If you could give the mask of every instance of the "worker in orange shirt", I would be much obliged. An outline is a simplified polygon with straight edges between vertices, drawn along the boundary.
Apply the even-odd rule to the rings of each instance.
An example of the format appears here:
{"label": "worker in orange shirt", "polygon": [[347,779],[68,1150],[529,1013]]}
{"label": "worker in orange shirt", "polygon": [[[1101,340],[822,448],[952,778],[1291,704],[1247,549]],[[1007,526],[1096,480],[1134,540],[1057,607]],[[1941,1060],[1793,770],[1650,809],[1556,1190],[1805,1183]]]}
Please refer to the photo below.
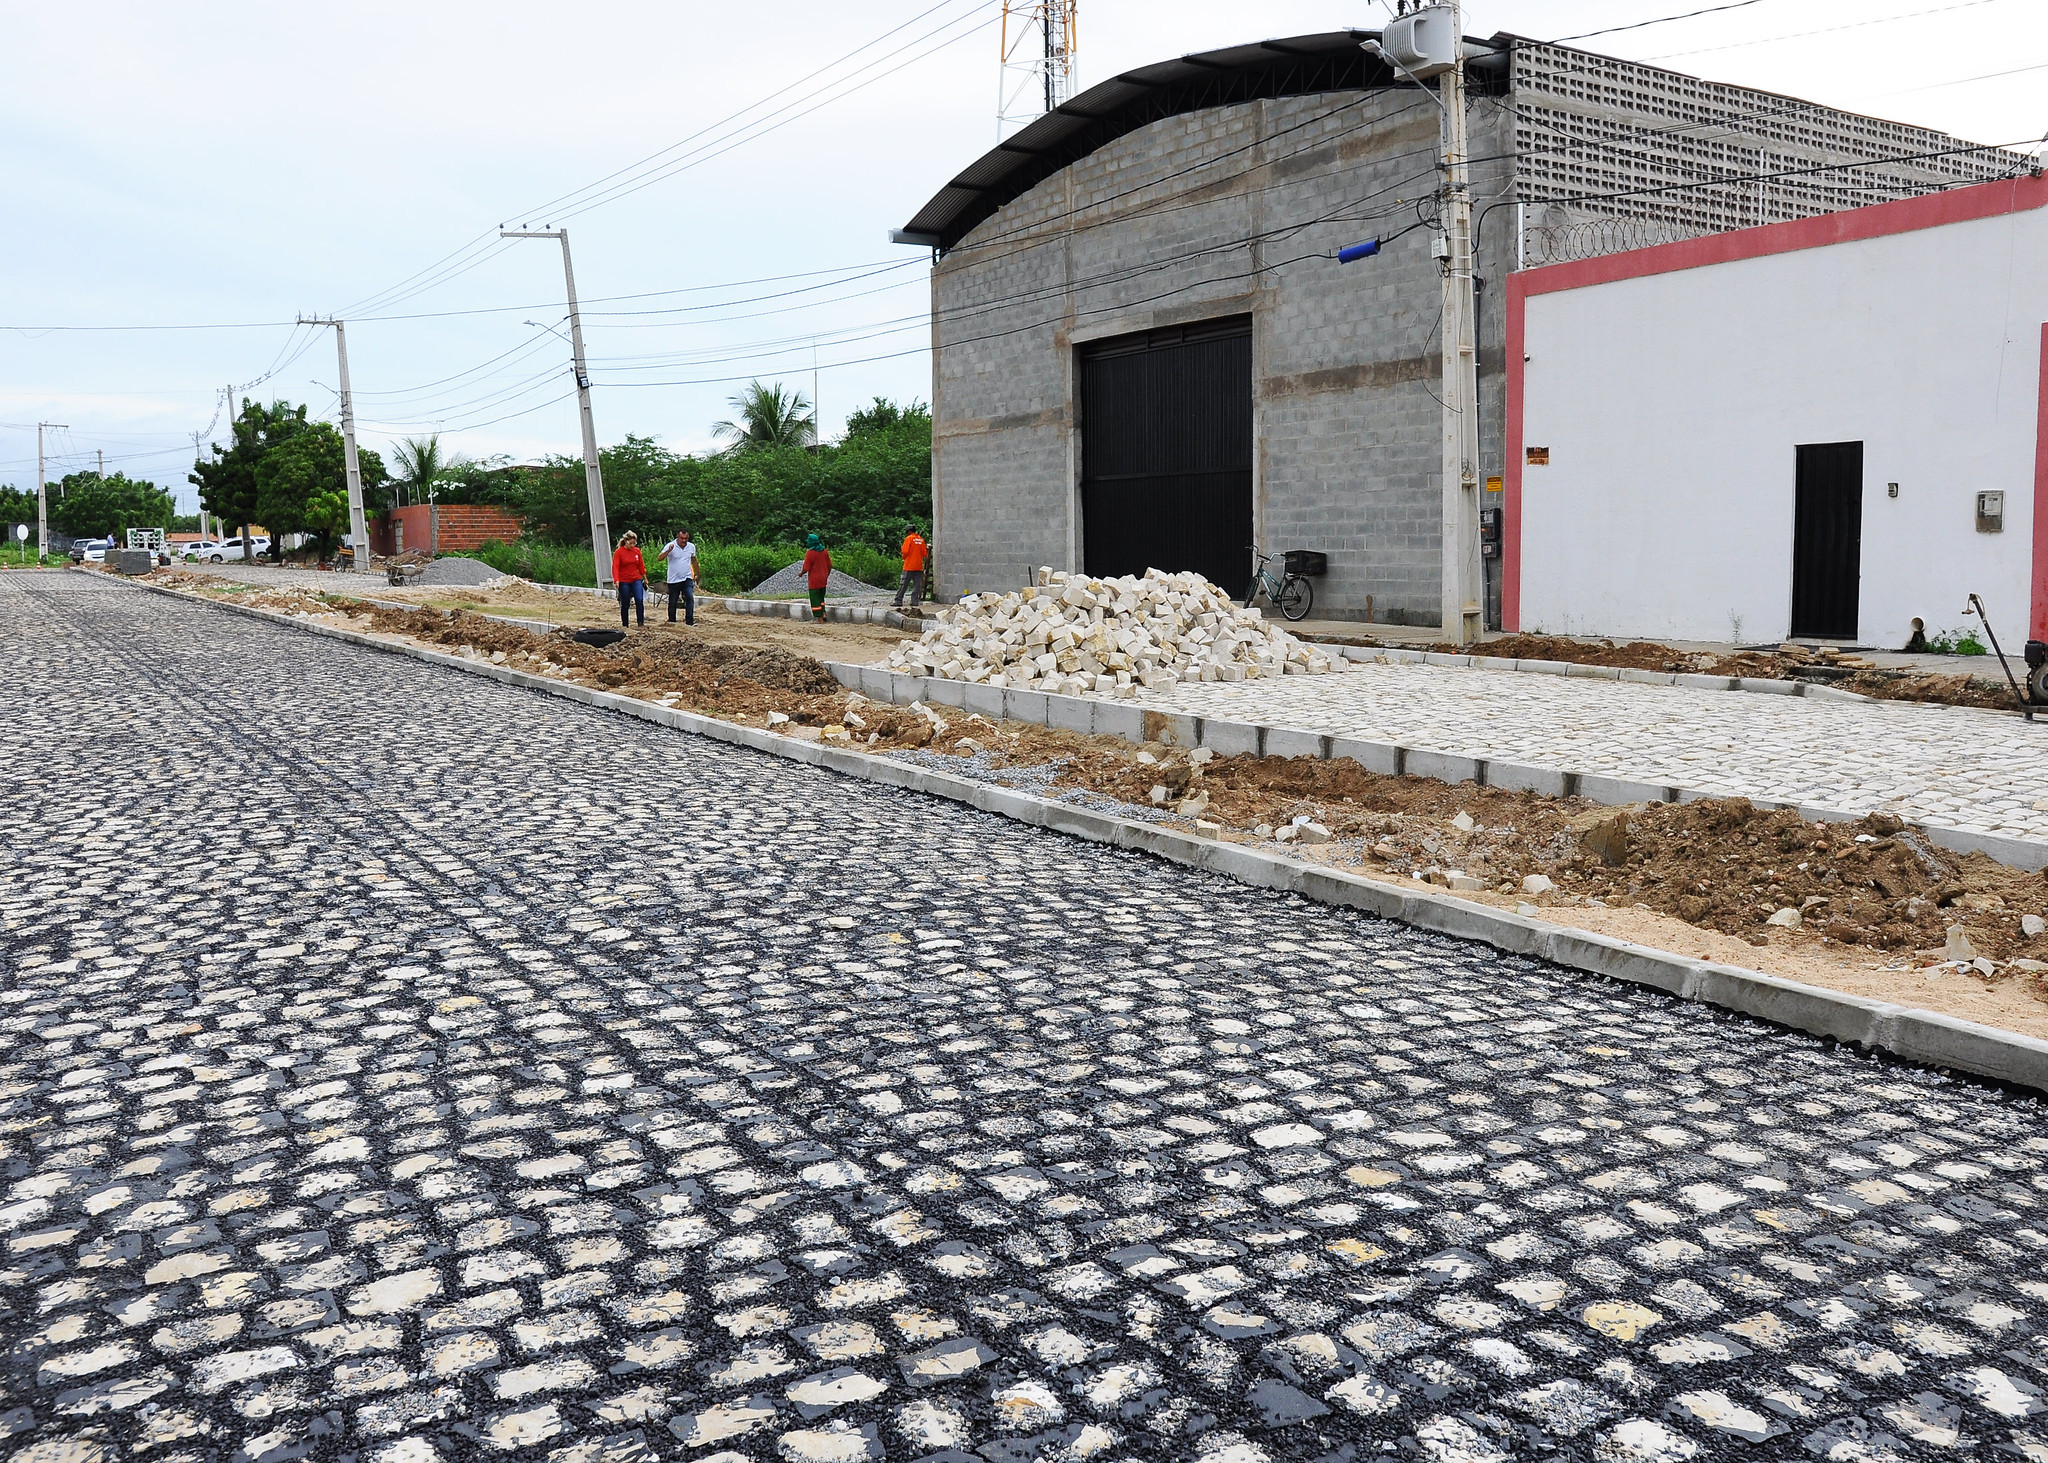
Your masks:
{"label": "worker in orange shirt", "polygon": [[901,552],[902,572],[894,602],[895,608],[902,609],[906,590],[911,594],[911,608],[920,608],[924,592],[929,551],[928,543],[917,528],[913,527],[902,543]]}

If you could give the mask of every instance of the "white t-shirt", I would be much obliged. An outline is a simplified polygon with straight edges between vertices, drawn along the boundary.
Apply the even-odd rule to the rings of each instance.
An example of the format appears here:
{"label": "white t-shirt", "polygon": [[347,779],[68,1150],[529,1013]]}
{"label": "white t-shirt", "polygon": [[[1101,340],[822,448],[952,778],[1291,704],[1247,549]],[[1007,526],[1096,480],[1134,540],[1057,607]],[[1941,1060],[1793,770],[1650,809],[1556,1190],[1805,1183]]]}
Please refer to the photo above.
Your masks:
{"label": "white t-shirt", "polygon": [[694,578],[694,563],[697,552],[694,543],[683,545],[672,539],[665,549],[667,583],[677,583]]}

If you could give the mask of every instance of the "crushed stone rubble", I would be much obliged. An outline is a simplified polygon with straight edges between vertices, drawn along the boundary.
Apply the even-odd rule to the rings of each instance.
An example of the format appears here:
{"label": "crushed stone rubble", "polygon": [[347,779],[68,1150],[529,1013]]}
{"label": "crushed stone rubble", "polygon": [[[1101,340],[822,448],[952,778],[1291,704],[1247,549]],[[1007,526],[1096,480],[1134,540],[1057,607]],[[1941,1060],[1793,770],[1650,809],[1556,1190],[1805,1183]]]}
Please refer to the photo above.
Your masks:
{"label": "crushed stone rubble", "polygon": [[1349,663],[1292,637],[1255,608],[1238,607],[1222,589],[1198,575],[1148,570],[1145,575],[1100,579],[1041,567],[1035,584],[1012,593],[971,595],[939,615],[937,623],[887,657],[886,668],[917,675],[1074,695],[1092,693],[1134,698],[1140,689],[1163,690],[1183,682],[1240,681],[1300,674],[1327,674],[1348,668]]}

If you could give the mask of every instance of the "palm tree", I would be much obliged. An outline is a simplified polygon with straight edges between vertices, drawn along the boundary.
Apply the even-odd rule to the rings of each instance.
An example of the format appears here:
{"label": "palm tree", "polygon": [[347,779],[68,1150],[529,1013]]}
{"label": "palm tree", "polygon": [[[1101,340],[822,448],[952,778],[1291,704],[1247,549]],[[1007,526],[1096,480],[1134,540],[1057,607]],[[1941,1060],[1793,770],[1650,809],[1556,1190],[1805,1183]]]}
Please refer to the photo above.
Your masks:
{"label": "palm tree", "polygon": [[816,441],[816,428],[809,402],[800,391],[785,392],[780,382],[770,386],[755,381],[728,401],[738,418],[713,424],[714,436],[732,440],[728,452],[739,453],[768,447],[809,446]]}
{"label": "palm tree", "polygon": [[415,502],[425,497],[430,488],[456,469],[466,464],[467,459],[455,454],[444,454],[436,434],[423,437],[404,439],[394,444],[391,450],[399,471],[391,481],[396,503],[408,498]]}

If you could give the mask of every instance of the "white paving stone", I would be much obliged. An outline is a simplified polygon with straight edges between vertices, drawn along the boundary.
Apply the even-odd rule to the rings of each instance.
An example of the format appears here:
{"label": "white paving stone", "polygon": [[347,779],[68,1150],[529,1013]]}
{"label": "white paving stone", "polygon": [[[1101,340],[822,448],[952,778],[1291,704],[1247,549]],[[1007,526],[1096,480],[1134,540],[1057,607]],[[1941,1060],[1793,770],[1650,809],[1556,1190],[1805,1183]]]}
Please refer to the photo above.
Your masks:
{"label": "white paving stone", "polygon": [[1834,807],[1854,812],[1886,811],[1914,820],[2048,840],[2048,762],[2048,725],[1984,710],[1892,702],[1841,702],[1521,673],[1502,675],[1455,667],[1364,662],[1348,675],[1181,685],[1139,695],[1140,703],[1210,717],[1298,728],[1430,750],[1618,777],[1700,791]]}

